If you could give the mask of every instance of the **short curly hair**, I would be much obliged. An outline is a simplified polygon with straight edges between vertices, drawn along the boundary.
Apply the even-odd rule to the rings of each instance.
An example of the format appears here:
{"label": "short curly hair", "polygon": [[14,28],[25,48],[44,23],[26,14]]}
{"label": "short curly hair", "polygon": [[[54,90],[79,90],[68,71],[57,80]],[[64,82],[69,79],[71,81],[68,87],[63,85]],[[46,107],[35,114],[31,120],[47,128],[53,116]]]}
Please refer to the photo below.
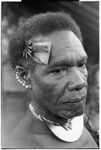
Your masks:
{"label": "short curly hair", "polygon": [[20,26],[10,41],[9,46],[9,58],[11,65],[13,69],[22,62],[20,61],[23,60],[25,61],[23,57],[23,52],[26,47],[25,39],[26,40],[28,40],[32,38],[33,37],[40,35],[44,36],[49,34],[55,31],[67,30],[71,30],[79,39],[82,43],[82,35],[79,27],[74,20],[70,15],[64,12],[46,12],[48,13],[43,13],[35,15],[30,18],[24,23]]}

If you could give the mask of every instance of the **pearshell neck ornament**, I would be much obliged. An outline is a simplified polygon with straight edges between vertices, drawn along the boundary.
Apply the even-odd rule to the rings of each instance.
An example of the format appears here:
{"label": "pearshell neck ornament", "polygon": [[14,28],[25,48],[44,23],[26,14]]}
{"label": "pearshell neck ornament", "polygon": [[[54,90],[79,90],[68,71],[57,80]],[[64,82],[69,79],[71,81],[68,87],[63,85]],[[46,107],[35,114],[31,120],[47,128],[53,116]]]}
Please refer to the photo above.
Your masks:
{"label": "pearshell neck ornament", "polygon": [[83,115],[75,117],[71,119],[69,119],[69,123],[67,119],[67,121],[63,126],[58,123],[56,124],[52,121],[51,121],[36,113],[35,110],[31,104],[29,104],[29,108],[33,115],[38,119],[44,122],[45,124],[51,131],[56,137],[63,141],[68,142],[73,142],[77,141],[80,137],[82,133],[83,129]]}

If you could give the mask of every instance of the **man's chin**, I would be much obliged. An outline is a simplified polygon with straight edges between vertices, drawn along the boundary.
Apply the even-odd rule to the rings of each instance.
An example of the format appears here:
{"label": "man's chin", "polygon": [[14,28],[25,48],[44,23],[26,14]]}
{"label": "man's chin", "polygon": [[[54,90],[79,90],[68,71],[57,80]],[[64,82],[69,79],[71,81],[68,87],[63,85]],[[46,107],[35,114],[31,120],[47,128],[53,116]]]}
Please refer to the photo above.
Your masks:
{"label": "man's chin", "polygon": [[80,103],[75,103],[71,104],[73,103],[70,104],[61,106],[61,104],[58,108],[57,106],[57,109],[55,108],[51,110],[47,109],[46,108],[47,112],[46,114],[47,114],[46,118],[50,119],[48,120],[53,120],[55,122],[63,123],[67,121],[67,119],[69,119],[82,115],[84,111],[84,103],[82,102],[78,102]]}
{"label": "man's chin", "polygon": [[70,119],[74,117],[79,116],[83,114],[85,109],[85,100],[82,101],[77,103],[72,103],[67,106],[70,106],[66,109],[62,109],[58,111],[59,116],[60,116],[66,119]]}
{"label": "man's chin", "polygon": [[59,116],[60,116],[65,119],[69,119],[79,116],[83,114],[83,108],[82,107],[78,109],[74,111],[75,110],[71,111],[73,110],[69,111],[64,110],[59,112]]}

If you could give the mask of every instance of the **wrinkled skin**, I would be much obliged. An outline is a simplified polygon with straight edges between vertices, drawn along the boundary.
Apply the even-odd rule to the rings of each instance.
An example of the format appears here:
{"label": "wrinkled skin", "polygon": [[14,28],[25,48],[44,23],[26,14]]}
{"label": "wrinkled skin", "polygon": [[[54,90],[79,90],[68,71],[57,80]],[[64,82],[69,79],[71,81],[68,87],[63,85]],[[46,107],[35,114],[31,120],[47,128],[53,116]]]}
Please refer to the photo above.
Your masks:
{"label": "wrinkled skin", "polygon": [[[87,55],[80,41],[75,34],[71,31],[66,30],[64,31],[59,31],[52,33],[49,35],[44,37],[46,40],[52,43],[51,53],[50,56],[49,63],[46,65],[37,64],[35,70],[31,72],[31,84],[32,88],[31,91],[32,101],[33,107],[36,103],[37,104],[34,108],[40,113],[49,119],[58,120],[58,119],[62,120],[62,118],[66,119],[75,117],[76,116],[82,115],[84,110],[86,98],[87,90],[87,71],[86,67]],[[75,102],[70,102],[73,101]]]}

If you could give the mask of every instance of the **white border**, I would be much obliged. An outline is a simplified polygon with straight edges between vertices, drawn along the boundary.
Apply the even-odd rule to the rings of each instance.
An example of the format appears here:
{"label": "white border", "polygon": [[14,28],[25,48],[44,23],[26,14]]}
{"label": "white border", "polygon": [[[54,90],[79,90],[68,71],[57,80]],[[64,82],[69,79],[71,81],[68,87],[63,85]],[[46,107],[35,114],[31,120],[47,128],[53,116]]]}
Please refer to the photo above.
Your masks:
{"label": "white border", "polygon": [[[81,2],[85,2],[89,1],[90,2],[95,2],[93,1],[97,2],[98,1],[100,3],[99,6],[100,10],[99,8],[99,14],[100,18],[99,16],[99,22],[101,26],[101,13],[100,8],[101,10],[101,4],[100,0],[79,0]],[[101,124],[100,122],[101,120],[101,101],[100,103],[101,97],[101,87],[99,92],[100,94],[100,101],[99,99],[100,105],[100,117],[99,121],[100,125],[99,124],[100,130],[99,134],[100,132],[101,134],[101,126],[100,128]],[[0,13],[1,11],[1,2],[21,2],[21,0],[2,0],[4,1],[0,0]],[[100,69],[99,80],[100,82],[99,83],[101,86],[101,59],[99,59]],[[101,54],[100,49],[101,51],[100,47],[101,49],[101,43],[100,45],[101,41],[101,38],[99,38],[99,58],[101,58]],[[1,57],[1,27],[0,29],[0,59]],[[1,104],[0,106],[0,136],[1,134]],[[0,62],[0,78],[1,76],[1,60]],[[0,16],[0,28],[1,26],[1,14]],[[0,142],[0,149],[2,149],[1,146],[1,139]],[[0,81],[0,88],[1,86],[1,79]],[[100,139],[100,146],[101,144],[101,137]],[[101,32],[99,29],[100,33],[100,37],[101,36]],[[0,91],[0,97],[1,95],[1,89]],[[20,149],[18,150],[23,150],[21,149]],[[31,150],[29,149],[28,149],[26,150]],[[62,149],[61,149],[59,150],[64,150]],[[74,150],[79,150],[77,149],[76,149]],[[88,149],[87,149],[85,150],[90,150]],[[0,99],[1,101],[1,96]],[[101,145],[100,147],[99,150],[101,147]],[[49,150],[48,148],[47,150]],[[72,148],[71,150],[73,150]],[[99,28],[100,30],[100,27]]]}

